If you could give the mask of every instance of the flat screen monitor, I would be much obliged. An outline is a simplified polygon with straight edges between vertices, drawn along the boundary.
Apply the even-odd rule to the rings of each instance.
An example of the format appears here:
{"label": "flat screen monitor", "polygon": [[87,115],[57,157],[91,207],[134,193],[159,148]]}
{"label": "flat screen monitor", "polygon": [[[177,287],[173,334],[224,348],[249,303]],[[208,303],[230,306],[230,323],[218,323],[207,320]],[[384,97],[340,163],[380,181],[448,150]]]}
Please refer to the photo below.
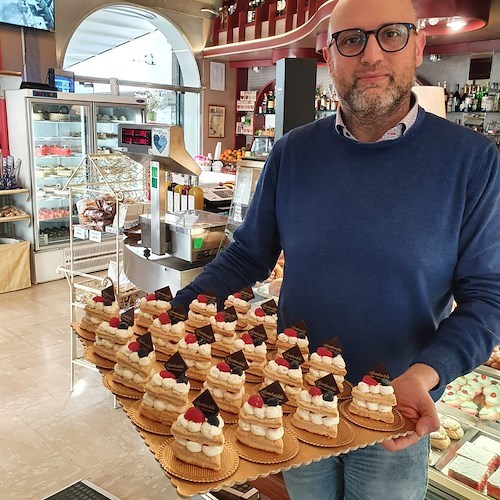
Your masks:
{"label": "flat screen monitor", "polygon": [[58,69],[49,68],[48,75],[48,82],[52,87],[56,87],[59,92],[74,92],[74,72],[66,71]]}
{"label": "flat screen monitor", "polygon": [[0,0],[0,23],[13,25],[37,29],[49,31],[54,31],[55,27],[54,16],[54,0]]}

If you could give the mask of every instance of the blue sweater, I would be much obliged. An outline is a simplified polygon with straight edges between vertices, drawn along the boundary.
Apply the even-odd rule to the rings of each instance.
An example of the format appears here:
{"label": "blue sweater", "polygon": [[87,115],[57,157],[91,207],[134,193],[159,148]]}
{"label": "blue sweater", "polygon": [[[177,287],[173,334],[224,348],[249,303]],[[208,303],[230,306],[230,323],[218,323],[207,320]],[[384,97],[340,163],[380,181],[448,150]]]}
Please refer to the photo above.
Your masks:
{"label": "blue sweater", "polygon": [[[235,233],[235,242],[214,260],[194,282],[177,294],[176,301],[188,304],[197,293],[214,287],[221,301],[229,294],[268,276],[282,247],[286,262],[279,304],[279,329],[304,319],[310,332],[310,349],[337,335],[344,345],[349,380],[355,383],[375,364],[384,362],[394,377],[405,371],[412,363],[420,362],[432,366],[440,375],[440,386],[432,395],[437,398],[446,384],[456,377],[475,368],[487,359],[500,334],[500,177],[498,153],[492,142],[476,133],[420,110],[416,124],[397,140],[374,143],[359,143],[343,137],[334,130],[335,117],[329,117],[293,130],[275,144],[259,181],[253,201],[243,224]],[[450,316],[453,296],[459,305]]]}

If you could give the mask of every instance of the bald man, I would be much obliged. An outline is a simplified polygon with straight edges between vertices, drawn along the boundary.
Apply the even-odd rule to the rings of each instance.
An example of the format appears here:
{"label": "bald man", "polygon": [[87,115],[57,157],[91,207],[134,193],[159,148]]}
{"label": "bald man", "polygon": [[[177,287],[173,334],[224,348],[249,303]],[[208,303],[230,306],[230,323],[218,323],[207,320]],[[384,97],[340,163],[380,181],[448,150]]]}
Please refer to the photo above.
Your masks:
{"label": "bald man", "polygon": [[[175,301],[187,305],[197,294],[214,287],[219,299],[268,276],[282,248],[287,262],[279,300],[279,329],[304,319],[310,333],[310,350],[337,335],[342,340],[349,379],[356,384],[376,363],[384,362],[393,376],[399,410],[416,425],[413,434],[284,472],[286,486],[292,500],[371,499],[424,499],[427,485],[429,433],[438,429],[439,422],[434,403],[441,395],[447,383],[483,363],[499,340],[500,318],[500,182],[497,148],[488,138],[423,111],[411,91],[417,66],[422,63],[425,35],[417,30],[415,13],[410,0],[339,0],[330,18],[328,45],[322,50],[341,103],[337,114],[293,130],[276,142],[267,161],[245,220],[234,236],[234,243],[214,260],[193,283],[178,293]],[[451,312],[453,298],[459,305]]]}

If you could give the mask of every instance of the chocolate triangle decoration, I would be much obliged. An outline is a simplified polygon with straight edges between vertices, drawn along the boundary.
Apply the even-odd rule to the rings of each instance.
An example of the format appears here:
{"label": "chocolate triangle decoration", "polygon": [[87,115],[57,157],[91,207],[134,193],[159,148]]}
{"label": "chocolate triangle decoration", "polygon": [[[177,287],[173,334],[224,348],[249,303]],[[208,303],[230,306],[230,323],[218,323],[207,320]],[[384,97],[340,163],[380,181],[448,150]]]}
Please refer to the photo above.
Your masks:
{"label": "chocolate triangle decoration", "polygon": [[137,341],[141,347],[147,348],[146,349],[150,352],[154,350],[153,344],[150,331],[144,334],[138,337],[137,336]]}
{"label": "chocolate triangle decoration", "polygon": [[211,289],[203,293],[207,298],[207,303],[210,304],[217,304],[218,300],[218,298],[216,294],[214,289]]}
{"label": "chocolate triangle decoration", "polygon": [[259,390],[259,393],[266,405],[270,405],[270,403],[273,400],[277,401],[280,406],[286,403],[288,399],[281,385],[278,381],[276,381]]}
{"label": "chocolate triangle decoration", "polygon": [[204,344],[208,343],[210,344],[214,342],[215,342],[215,336],[211,325],[208,325],[203,327],[195,329],[195,332],[194,332],[199,344]]}
{"label": "chocolate triangle decoration", "polygon": [[324,392],[329,392],[333,394],[333,395],[337,395],[340,391],[333,375],[333,374],[329,373],[329,374],[315,381],[315,385],[320,388]]}
{"label": "chocolate triangle decoration", "polygon": [[375,367],[368,371],[368,374],[375,380],[380,383],[381,383],[383,379],[384,379],[390,382],[392,378],[387,368],[383,363],[378,363]]}
{"label": "chocolate triangle decoration", "polygon": [[248,364],[242,350],[239,350],[225,357],[224,360],[232,369],[236,368],[242,371],[248,370]]}
{"label": "chocolate triangle decoration", "polygon": [[336,355],[342,355],[344,351],[341,343],[338,337],[334,337],[323,344],[323,346],[331,351]]}
{"label": "chocolate triangle decoration", "polygon": [[176,353],[169,358],[164,364],[165,369],[170,372],[176,376],[176,378],[185,373],[188,368],[182,357],[177,351]]}
{"label": "chocolate triangle decoration", "polygon": [[248,302],[255,298],[254,292],[253,291],[251,287],[247,287],[240,291],[241,299],[246,301]]}
{"label": "chocolate triangle decoration", "polygon": [[127,323],[131,328],[134,324],[134,316],[135,308],[133,307],[121,314],[121,321]]}
{"label": "chocolate triangle decoration", "polygon": [[300,364],[304,363],[304,359],[299,347],[296,344],[295,346],[282,353],[282,357],[290,363],[294,362],[294,361]]}
{"label": "chocolate triangle decoration", "polygon": [[219,408],[217,404],[208,390],[203,391],[197,398],[193,400],[192,404],[197,408],[202,411],[205,417],[215,416],[219,414]]}
{"label": "chocolate triangle decoration", "polygon": [[276,303],[274,299],[270,299],[270,300],[266,302],[261,304],[260,306],[266,314],[267,315],[276,315],[278,312],[278,308]]}
{"label": "chocolate triangle decoration", "polygon": [[114,303],[115,299],[114,287],[115,286],[111,285],[110,286],[106,288],[101,291],[101,295],[105,300],[109,300]]}
{"label": "chocolate triangle decoration", "polygon": [[156,294],[157,299],[169,302],[173,299],[173,295],[172,294],[169,285],[165,287],[155,291],[155,296]]}
{"label": "chocolate triangle decoration", "polygon": [[174,325],[182,321],[183,321],[187,320],[188,316],[184,306],[180,305],[177,305],[179,306],[170,309],[167,313],[171,321],[171,324]]}
{"label": "chocolate triangle decoration", "polygon": [[234,307],[232,306],[229,307],[224,309],[223,311],[225,314],[225,322],[233,322],[237,321],[238,317],[237,318],[237,313]]}
{"label": "chocolate triangle decoration", "polygon": [[259,325],[249,330],[248,329],[248,333],[252,339],[253,340],[260,340],[263,342],[267,341],[268,337],[264,327],[263,325]]}
{"label": "chocolate triangle decoration", "polygon": [[309,333],[306,325],[304,321],[303,320],[299,320],[298,322],[291,326],[297,333],[299,338],[307,338],[309,337]]}

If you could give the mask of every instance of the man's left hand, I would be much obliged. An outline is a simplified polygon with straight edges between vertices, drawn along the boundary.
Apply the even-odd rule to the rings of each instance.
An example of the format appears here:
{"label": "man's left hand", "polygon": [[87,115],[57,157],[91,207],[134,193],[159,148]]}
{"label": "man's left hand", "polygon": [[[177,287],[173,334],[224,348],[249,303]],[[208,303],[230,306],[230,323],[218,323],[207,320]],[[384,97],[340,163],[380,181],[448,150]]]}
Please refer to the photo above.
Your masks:
{"label": "man's left hand", "polygon": [[440,424],[434,402],[429,394],[429,390],[436,386],[439,382],[439,377],[436,371],[428,365],[420,364],[415,364],[392,382],[397,399],[397,408],[406,419],[415,423],[415,431],[405,436],[384,441],[381,445],[389,451],[398,451],[408,447],[418,442],[420,438],[439,429]]}

